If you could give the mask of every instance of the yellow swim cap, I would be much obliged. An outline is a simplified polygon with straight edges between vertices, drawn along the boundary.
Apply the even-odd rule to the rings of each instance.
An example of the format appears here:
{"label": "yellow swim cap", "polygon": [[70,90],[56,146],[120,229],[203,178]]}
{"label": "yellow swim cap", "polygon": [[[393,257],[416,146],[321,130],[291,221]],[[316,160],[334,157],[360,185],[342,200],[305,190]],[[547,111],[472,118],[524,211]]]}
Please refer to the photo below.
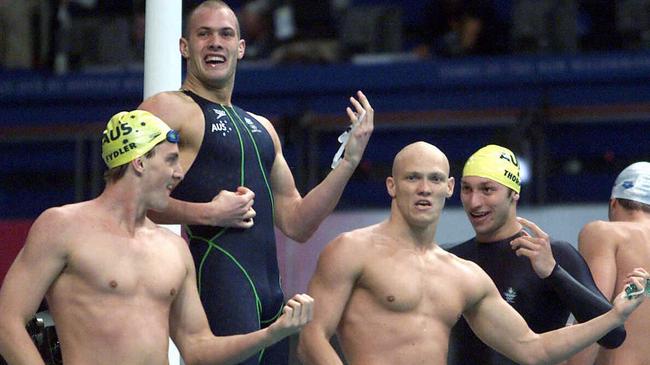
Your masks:
{"label": "yellow swim cap", "polygon": [[519,164],[513,152],[506,148],[496,145],[488,145],[478,150],[469,158],[464,167],[463,172],[463,177],[468,176],[475,176],[487,178],[497,182],[513,190],[518,193],[520,192],[520,169]]}
{"label": "yellow swim cap", "polygon": [[160,119],[149,112],[141,110],[136,110],[128,112],[120,112],[114,115],[108,122],[102,136],[102,156],[104,161],[109,168],[113,168],[125,164],[146,153],[162,141],[166,140],[172,143],[178,143],[178,133],[172,129]]}

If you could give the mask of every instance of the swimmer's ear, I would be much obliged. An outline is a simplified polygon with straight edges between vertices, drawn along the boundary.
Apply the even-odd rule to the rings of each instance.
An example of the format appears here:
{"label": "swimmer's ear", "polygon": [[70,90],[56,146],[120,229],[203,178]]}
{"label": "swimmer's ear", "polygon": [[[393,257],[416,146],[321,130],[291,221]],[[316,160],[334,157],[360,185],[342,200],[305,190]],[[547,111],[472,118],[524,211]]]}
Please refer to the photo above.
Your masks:
{"label": "swimmer's ear", "polygon": [[520,194],[516,192],[513,191],[512,198],[513,202],[517,202],[519,200],[520,196]]}
{"label": "swimmer's ear", "polygon": [[131,164],[136,174],[142,174],[144,170],[143,156],[140,156],[131,161]]}
{"label": "swimmer's ear", "polygon": [[245,53],[246,44],[244,39],[240,39],[238,46],[238,55],[237,59],[239,60],[243,58]]}
{"label": "swimmer's ear", "polygon": [[187,40],[184,38],[180,38],[179,43],[179,49],[181,54],[183,58],[187,59],[189,57],[188,44]]}
{"label": "swimmer's ear", "polygon": [[454,177],[449,177],[447,182],[447,186],[448,190],[446,197],[449,198],[453,195],[455,183],[455,181]]}
{"label": "swimmer's ear", "polygon": [[395,184],[394,179],[392,176],[388,176],[386,180],[386,185],[388,193],[391,198],[395,198]]}

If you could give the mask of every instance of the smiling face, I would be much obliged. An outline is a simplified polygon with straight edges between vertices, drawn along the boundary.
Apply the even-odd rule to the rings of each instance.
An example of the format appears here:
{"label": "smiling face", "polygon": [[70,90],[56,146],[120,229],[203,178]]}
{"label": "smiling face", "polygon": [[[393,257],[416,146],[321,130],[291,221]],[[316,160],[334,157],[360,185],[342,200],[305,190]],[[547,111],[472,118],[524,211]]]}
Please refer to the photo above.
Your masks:
{"label": "smiling face", "polygon": [[520,227],[516,220],[516,203],[519,198],[519,194],[499,183],[487,178],[475,176],[464,176],[461,181],[461,200],[465,211],[471,224],[476,234],[476,239],[480,242],[492,242],[510,237],[519,231]]}
{"label": "smiling face", "polygon": [[197,7],[188,19],[187,33],[180,41],[180,50],[182,55],[187,61],[187,77],[190,82],[198,83],[208,88],[215,88],[219,89],[233,86],[237,61],[243,57],[246,43],[240,38],[238,22],[234,12],[226,6],[215,3],[206,3]]}
{"label": "smiling face", "polygon": [[143,177],[145,189],[143,189],[147,206],[151,209],[158,211],[164,210],[167,206],[171,192],[183,178],[183,173],[180,164],[178,145],[175,143],[163,142],[156,146],[148,157],[144,156],[140,157],[143,168]]}
{"label": "smiling face", "polygon": [[449,164],[444,154],[434,146],[423,142],[417,142],[406,147],[395,157],[392,176],[387,178],[386,183],[389,195],[393,198],[391,214],[398,214],[412,227],[426,228],[435,224],[438,220],[446,199],[452,195],[453,191],[454,179],[449,177]]}

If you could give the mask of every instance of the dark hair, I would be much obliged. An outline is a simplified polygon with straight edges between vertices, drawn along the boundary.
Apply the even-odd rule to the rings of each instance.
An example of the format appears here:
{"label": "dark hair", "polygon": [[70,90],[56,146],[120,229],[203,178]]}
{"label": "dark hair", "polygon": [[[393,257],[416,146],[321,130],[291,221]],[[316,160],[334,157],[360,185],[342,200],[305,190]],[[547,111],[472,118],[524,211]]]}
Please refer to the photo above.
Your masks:
{"label": "dark hair", "polygon": [[[124,164],[111,168],[105,171],[103,176],[105,183],[112,183],[117,181],[122,178],[125,174],[127,169],[128,169],[129,163]],[[150,150],[146,152],[143,156],[148,159],[153,157],[155,155],[155,151],[157,146],[164,141],[162,141],[155,146]]]}
{"label": "dark hair", "polygon": [[646,213],[650,213],[650,205],[646,204],[636,201],[627,199],[617,198],[616,199],[620,205],[626,209],[637,211],[635,210],[640,210]]}
{"label": "dark hair", "polygon": [[[233,9],[225,2],[221,0],[208,0],[201,2],[195,6],[189,8],[185,13],[183,18],[182,33],[182,37],[187,39],[189,36],[189,24],[191,18],[198,9],[204,7],[208,6],[214,8],[225,8],[229,9],[235,13]],[[236,22],[236,28],[237,36],[241,37],[240,25],[236,15],[235,14]]]}

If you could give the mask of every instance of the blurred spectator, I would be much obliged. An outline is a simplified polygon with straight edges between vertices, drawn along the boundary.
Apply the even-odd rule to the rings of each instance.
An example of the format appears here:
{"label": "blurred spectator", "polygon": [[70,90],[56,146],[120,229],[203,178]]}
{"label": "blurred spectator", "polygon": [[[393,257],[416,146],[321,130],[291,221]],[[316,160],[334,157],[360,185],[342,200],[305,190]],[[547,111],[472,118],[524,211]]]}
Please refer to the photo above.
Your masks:
{"label": "blurred spectator", "polygon": [[424,20],[417,32],[419,43],[413,51],[421,57],[425,58],[435,55],[445,56],[486,55],[505,53],[507,49],[507,25],[497,17],[492,1],[486,0],[435,0],[429,2],[424,9]]}
{"label": "blurred spectator", "polygon": [[359,56],[367,55],[371,57],[378,54],[387,53],[395,55],[401,53],[403,49],[403,3],[398,4],[361,4],[350,6],[339,13],[338,24],[339,40],[342,58],[360,59]]}
{"label": "blurred spectator", "polygon": [[586,51],[590,51],[620,49],[622,46],[622,41],[621,34],[618,32],[616,24],[617,5],[615,1],[607,0],[582,0],[579,4],[579,23],[582,30],[580,33],[580,49]]}
{"label": "blurred spectator", "polygon": [[144,37],[144,0],[56,0],[54,29],[54,70],[58,73],[64,73],[70,70],[97,68],[123,68],[142,61],[143,57]]}
{"label": "blurred spectator", "polygon": [[265,59],[269,57],[275,44],[272,10],[272,2],[268,0],[253,0],[244,5],[238,15],[243,38],[246,42],[246,60]]}
{"label": "blurred spectator", "polygon": [[650,48],[650,0],[617,0],[614,11],[616,22],[616,30],[620,33],[622,46],[626,49],[646,49]]}
{"label": "blurred spectator", "polygon": [[35,32],[34,21],[39,11],[39,0],[0,0],[0,65],[8,69],[28,69],[32,68],[35,57],[37,33]]}
{"label": "blurred spectator", "polygon": [[[72,49],[74,44],[79,43],[72,40],[73,30],[72,16],[81,11],[82,15],[85,10],[92,11],[97,4],[97,0],[50,0],[50,4],[52,9],[52,27],[51,38],[53,47],[51,49],[52,56],[51,59],[53,64],[52,67],[55,72],[59,74],[66,73],[70,67]],[[81,33],[85,36],[85,32],[74,32]]]}
{"label": "blurred spectator", "polygon": [[512,50],[516,53],[541,53],[564,52],[572,53],[578,51],[578,37],[577,30],[578,12],[576,0],[515,0],[513,4],[513,12],[511,40]]}
{"label": "blurred spectator", "polygon": [[324,0],[253,0],[244,4],[239,14],[240,25],[242,29],[243,37],[247,43],[247,49],[245,59],[260,59],[269,58],[275,63],[298,62],[313,63],[330,62],[336,60],[338,56],[335,27],[332,12],[333,2]]}

